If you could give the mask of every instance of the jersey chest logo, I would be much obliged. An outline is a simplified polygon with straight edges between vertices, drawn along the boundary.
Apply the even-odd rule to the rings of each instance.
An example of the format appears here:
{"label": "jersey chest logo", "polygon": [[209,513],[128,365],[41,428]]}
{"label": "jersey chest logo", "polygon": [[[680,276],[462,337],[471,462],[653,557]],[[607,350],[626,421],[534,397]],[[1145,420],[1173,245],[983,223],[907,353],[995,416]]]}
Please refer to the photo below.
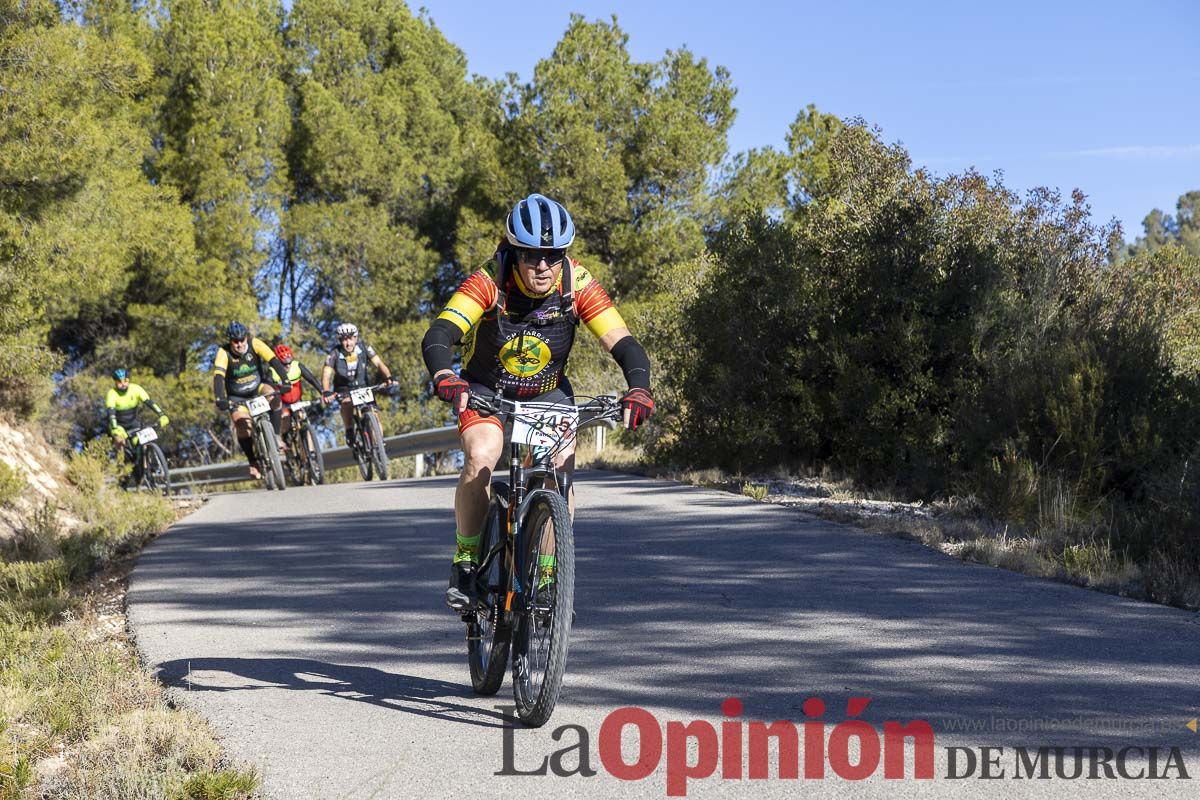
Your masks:
{"label": "jersey chest logo", "polygon": [[501,346],[498,357],[505,371],[518,378],[526,378],[536,375],[546,367],[552,357],[550,345],[535,331],[526,331],[523,336],[519,334],[512,336]]}

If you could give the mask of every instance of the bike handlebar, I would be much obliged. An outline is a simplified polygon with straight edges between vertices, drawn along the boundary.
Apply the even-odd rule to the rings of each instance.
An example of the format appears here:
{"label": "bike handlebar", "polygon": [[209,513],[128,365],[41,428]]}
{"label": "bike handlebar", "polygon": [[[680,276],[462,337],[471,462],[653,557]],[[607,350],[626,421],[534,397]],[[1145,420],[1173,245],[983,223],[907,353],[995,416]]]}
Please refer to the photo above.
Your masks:
{"label": "bike handlebar", "polygon": [[367,386],[353,387],[342,390],[331,390],[327,393],[323,391],[322,395],[328,394],[334,396],[341,401],[349,398],[351,392],[360,389],[369,389],[373,391],[379,391],[389,386],[389,380],[384,382]]}
{"label": "bike handlebar", "polygon": [[[581,415],[586,414],[593,419],[619,419],[622,412],[621,404],[616,397],[608,396],[592,397],[586,402],[575,407]],[[468,395],[467,408],[493,414],[506,413],[518,413],[519,401],[495,396],[487,397],[474,392]]]}

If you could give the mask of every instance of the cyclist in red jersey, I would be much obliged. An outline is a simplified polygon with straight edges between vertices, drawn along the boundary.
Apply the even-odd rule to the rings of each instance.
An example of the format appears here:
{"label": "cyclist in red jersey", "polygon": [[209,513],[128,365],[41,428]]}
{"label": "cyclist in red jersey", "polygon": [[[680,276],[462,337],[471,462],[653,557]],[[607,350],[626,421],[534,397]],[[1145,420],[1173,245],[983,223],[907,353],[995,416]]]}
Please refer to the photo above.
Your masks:
{"label": "cyclist in red jersey", "polygon": [[292,349],[284,344],[277,344],[274,349],[275,355],[287,370],[286,376],[281,378],[276,370],[272,367],[271,376],[275,384],[280,385],[280,400],[283,405],[283,413],[279,435],[285,439],[291,425],[291,415],[287,407],[291,404],[301,400],[303,392],[302,379],[307,381],[321,396],[322,388],[312,371],[295,359]]}

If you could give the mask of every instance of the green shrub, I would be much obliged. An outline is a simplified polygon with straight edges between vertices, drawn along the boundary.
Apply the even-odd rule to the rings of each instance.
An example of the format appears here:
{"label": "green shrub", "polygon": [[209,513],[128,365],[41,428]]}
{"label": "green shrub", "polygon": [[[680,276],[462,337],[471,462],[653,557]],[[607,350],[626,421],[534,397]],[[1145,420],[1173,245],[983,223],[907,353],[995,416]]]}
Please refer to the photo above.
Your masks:
{"label": "green shrub", "polygon": [[15,501],[25,489],[26,482],[22,475],[4,462],[0,462],[0,507],[11,507]]}
{"label": "green shrub", "polygon": [[[1085,545],[1102,533],[1113,551],[1143,565],[1154,552],[1200,566],[1200,483],[1200,377],[1190,367],[1188,343],[1200,289],[1200,261],[1181,252],[1109,266],[1105,231],[1092,227],[1084,198],[1037,190],[1021,202],[999,182],[971,173],[936,180],[912,170],[906,153],[859,125],[832,131],[819,143],[824,165],[817,191],[802,173],[793,177],[813,193],[774,216],[753,213],[725,224],[711,236],[712,262],[685,296],[669,348],[662,348],[662,408],[648,454],[655,460],[682,468],[718,467],[733,472],[837,468],[864,488],[897,486],[900,494],[931,499],[954,494],[975,496],[988,512],[1032,530],[1052,530],[1063,547]],[[1091,559],[1086,548],[1064,558]]]}
{"label": "green shrub", "polygon": [[68,481],[77,488],[85,498],[93,498],[99,496],[107,483],[116,479],[118,471],[112,461],[108,458],[107,445],[103,439],[90,441],[82,452],[72,454],[67,463],[66,474]]}
{"label": "green shrub", "polygon": [[767,485],[746,482],[742,488],[742,493],[746,496],[759,501],[763,500],[767,496],[769,489]]}

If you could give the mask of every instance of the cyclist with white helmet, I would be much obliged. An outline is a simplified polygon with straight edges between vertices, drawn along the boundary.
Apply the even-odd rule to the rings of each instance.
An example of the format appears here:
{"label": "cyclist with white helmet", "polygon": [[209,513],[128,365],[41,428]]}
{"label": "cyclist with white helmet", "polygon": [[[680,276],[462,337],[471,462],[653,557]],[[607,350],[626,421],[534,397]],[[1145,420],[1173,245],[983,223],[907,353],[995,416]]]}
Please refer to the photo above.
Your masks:
{"label": "cyclist with white helmet", "polygon": [[[394,383],[390,370],[374,348],[359,338],[359,330],[353,323],[343,322],[336,329],[337,345],[328,355],[323,369],[322,382],[324,396],[328,397],[333,391],[342,391],[368,385],[368,364],[374,365],[389,385]],[[346,444],[350,445],[354,436],[353,405],[344,403],[339,407],[345,428]]]}
{"label": "cyclist with white helmet", "polygon": [[[651,415],[654,405],[650,391],[650,364],[643,346],[633,337],[602,285],[565,252],[575,239],[574,221],[562,205],[538,193],[517,202],[507,218],[506,230],[491,263],[467,277],[422,339],[423,356],[439,398],[452,404],[456,414],[465,461],[455,495],[456,545],[446,602],[458,612],[473,604],[474,570],[478,559],[479,531],[487,510],[491,473],[503,452],[505,419],[466,408],[469,393],[553,402],[573,401],[573,392],[564,372],[578,325],[582,321],[621,368],[629,389],[622,397],[626,426],[632,430]],[[465,350],[461,376],[454,373],[452,348],[463,341]],[[559,455],[559,466],[571,471],[575,462],[573,446]]]}

